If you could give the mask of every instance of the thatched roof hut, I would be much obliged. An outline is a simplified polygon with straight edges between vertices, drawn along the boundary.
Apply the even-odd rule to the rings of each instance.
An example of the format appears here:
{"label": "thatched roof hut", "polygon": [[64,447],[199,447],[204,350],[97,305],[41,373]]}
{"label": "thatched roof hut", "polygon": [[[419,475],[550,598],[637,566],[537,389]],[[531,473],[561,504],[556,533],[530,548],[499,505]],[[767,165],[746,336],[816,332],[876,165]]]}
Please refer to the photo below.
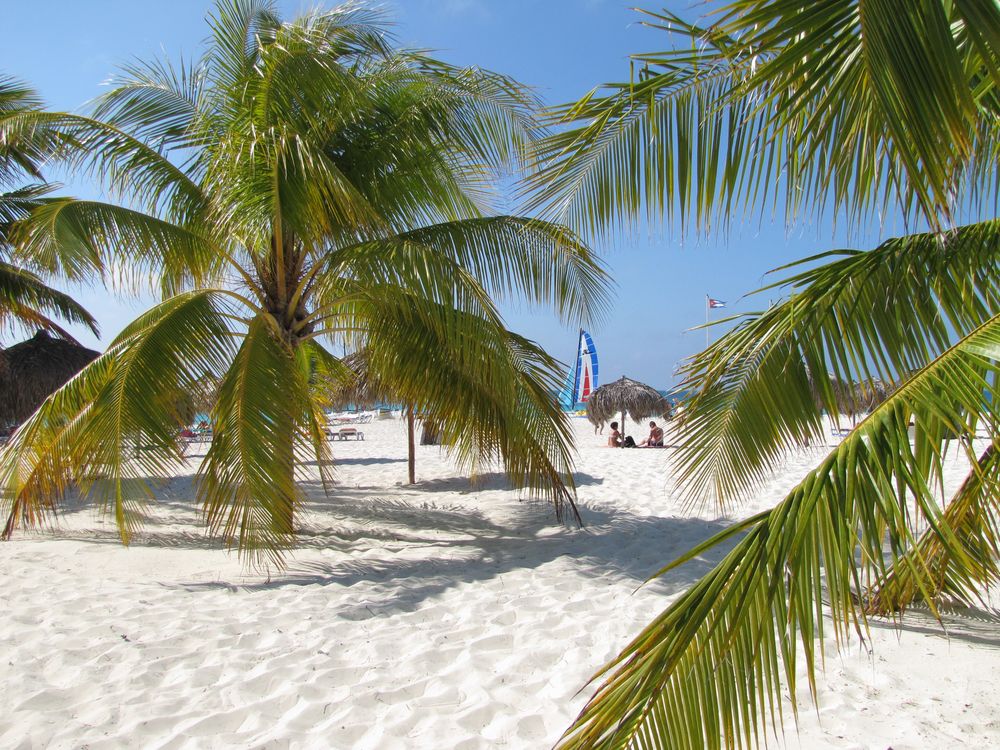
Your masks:
{"label": "thatched roof hut", "polygon": [[99,356],[99,352],[84,347],[76,343],[51,336],[47,331],[41,330],[30,339],[0,351],[0,425],[9,426],[20,424],[36,410],[47,397],[57,390],[87,365]]}
{"label": "thatched roof hut", "polygon": [[600,427],[620,414],[623,431],[626,414],[630,415],[635,422],[651,417],[671,418],[672,410],[669,400],[655,389],[647,385],[623,376],[617,381],[601,386],[594,391],[587,402],[587,417],[590,422]]}

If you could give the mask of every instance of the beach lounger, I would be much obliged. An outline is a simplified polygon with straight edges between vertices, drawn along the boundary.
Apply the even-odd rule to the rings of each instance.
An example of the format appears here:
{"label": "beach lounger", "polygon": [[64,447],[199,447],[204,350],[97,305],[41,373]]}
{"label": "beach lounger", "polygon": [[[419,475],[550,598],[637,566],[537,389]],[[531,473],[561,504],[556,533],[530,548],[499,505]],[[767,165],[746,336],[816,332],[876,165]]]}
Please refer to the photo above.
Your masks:
{"label": "beach lounger", "polygon": [[328,431],[328,435],[330,439],[343,440],[352,439],[364,441],[364,432],[354,427],[342,427],[335,431]]}
{"label": "beach lounger", "polygon": [[180,432],[181,455],[186,456],[188,450],[192,445],[199,444],[211,444],[213,437],[213,433],[211,429],[199,429],[195,430],[185,429]]}

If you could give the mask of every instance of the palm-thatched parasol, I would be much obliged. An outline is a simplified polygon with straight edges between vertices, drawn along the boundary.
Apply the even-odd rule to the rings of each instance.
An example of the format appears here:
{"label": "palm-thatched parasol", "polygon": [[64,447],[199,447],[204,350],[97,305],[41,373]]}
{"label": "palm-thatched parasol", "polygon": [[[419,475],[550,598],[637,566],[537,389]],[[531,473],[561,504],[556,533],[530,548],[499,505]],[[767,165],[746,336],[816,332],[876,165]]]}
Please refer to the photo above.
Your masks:
{"label": "palm-thatched parasol", "polygon": [[219,378],[209,373],[205,373],[179,392],[171,394],[161,394],[164,398],[169,399],[170,407],[174,411],[180,425],[192,425],[200,415],[210,414],[217,399],[220,382]]}
{"label": "palm-thatched parasol", "polygon": [[12,346],[0,352],[0,424],[11,426],[20,424],[36,410],[46,398],[57,390],[87,365],[99,356],[99,352],[84,347],[76,343],[51,336],[46,330],[40,330],[31,339]]}
{"label": "palm-thatched parasol", "polygon": [[587,403],[587,417],[590,422],[600,427],[620,413],[623,433],[626,415],[630,415],[634,421],[640,421],[649,417],[657,416],[670,420],[672,411],[669,400],[655,389],[645,384],[623,376],[614,382],[598,387],[591,395]]}
{"label": "palm-thatched parasol", "polygon": [[343,409],[352,406],[359,408],[373,408],[376,404],[391,401],[391,395],[370,370],[366,352],[362,350],[345,356],[341,361],[343,368],[336,372],[329,372],[320,377],[317,385],[321,391],[328,406]]}
{"label": "palm-thatched parasol", "polygon": [[885,400],[894,388],[880,379],[865,380],[858,382],[842,379],[829,375],[830,394],[824,396],[815,380],[810,375],[810,386],[817,406],[822,409],[826,408],[831,397],[838,414],[846,414],[854,422],[857,416],[871,411]]}

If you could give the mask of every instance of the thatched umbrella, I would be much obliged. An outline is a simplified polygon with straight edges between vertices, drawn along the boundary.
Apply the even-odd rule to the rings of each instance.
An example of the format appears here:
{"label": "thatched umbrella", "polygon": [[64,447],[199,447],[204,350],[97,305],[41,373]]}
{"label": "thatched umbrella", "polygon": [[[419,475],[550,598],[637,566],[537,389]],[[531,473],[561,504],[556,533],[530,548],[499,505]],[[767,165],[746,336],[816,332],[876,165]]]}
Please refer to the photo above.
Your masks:
{"label": "thatched umbrella", "polygon": [[390,393],[371,373],[364,350],[345,356],[341,361],[345,369],[335,376],[329,375],[322,378],[320,385],[330,406],[343,409],[349,406],[372,408],[376,403],[391,401]]}
{"label": "thatched umbrella", "polygon": [[87,365],[99,356],[99,352],[88,349],[76,343],[51,336],[47,331],[41,330],[31,339],[12,346],[0,352],[0,424],[11,426],[20,424],[36,410],[48,396],[57,390]]}
{"label": "thatched umbrella", "polygon": [[636,422],[654,416],[670,419],[672,410],[669,400],[655,389],[645,384],[623,376],[614,382],[598,387],[591,395],[587,403],[587,417],[590,422],[600,427],[620,413],[624,433],[626,413]]}
{"label": "thatched umbrella", "polygon": [[[885,400],[892,391],[893,387],[880,379],[875,379],[857,382],[849,380],[844,380],[828,375],[834,403],[838,413],[848,415],[853,423],[858,415],[870,412]],[[821,393],[816,383],[810,376],[810,386],[817,406],[822,409],[826,407],[826,400]]]}
{"label": "thatched umbrella", "polygon": [[210,413],[217,399],[220,382],[219,378],[208,373],[204,373],[185,388],[176,393],[161,394],[169,403],[180,425],[193,425],[198,416]]}

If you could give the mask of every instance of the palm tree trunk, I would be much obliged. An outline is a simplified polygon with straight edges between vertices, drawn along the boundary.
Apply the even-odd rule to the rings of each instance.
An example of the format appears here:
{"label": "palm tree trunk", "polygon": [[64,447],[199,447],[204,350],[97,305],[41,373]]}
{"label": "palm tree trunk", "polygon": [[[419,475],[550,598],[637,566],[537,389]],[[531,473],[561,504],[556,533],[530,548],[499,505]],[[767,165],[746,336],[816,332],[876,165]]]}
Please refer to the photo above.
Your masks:
{"label": "palm tree trunk", "polygon": [[406,410],[407,414],[408,444],[408,484],[415,484],[415,434],[413,406],[409,405]]}

